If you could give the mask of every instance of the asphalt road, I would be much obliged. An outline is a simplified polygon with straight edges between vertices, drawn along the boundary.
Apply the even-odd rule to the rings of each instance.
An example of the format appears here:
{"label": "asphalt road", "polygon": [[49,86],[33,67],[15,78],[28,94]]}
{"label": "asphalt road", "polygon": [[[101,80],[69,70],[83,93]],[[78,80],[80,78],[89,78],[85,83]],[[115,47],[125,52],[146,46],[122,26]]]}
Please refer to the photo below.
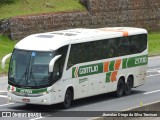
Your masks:
{"label": "asphalt road", "polygon": [[[160,101],[160,56],[158,57],[153,57],[149,59],[148,70],[147,74],[146,83],[142,86],[133,89],[131,95],[127,96],[124,96],[120,98],[116,98],[112,93],[96,96],[83,99],[75,101],[74,102],[71,108],[66,110],[62,109],[60,104],[56,105],[46,106],[35,106],[37,105],[32,106],[28,106],[24,104],[16,103],[10,103],[7,101],[6,94],[6,77],[1,77],[0,80],[0,111],[16,111],[39,112],[39,110],[42,114],[45,113],[44,116],[40,117],[39,116],[35,118],[33,117],[27,118],[23,118],[23,120],[38,120],[38,119],[42,120],[47,119],[47,120],[51,119],[60,120],[65,119],[71,120],[80,119],[84,120],[85,119],[90,119],[90,117],[84,117],[78,118],[72,117],[63,117],[64,113],[66,116],[68,115],[83,114],[89,114],[91,113],[87,111],[120,111],[131,108],[136,107],[141,105],[139,104],[146,104],[158,101]],[[15,120],[13,119],[17,120],[16,116],[15,118],[0,118],[1,119],[6,120],[10,119]],[[54,116],[52,115],[57,115],[60,117],[51,117],[49,116]],[[86,112],[77,112],[75,111],[86,111]],[[67,112],[62,112],[64,111],[69,111]]]}

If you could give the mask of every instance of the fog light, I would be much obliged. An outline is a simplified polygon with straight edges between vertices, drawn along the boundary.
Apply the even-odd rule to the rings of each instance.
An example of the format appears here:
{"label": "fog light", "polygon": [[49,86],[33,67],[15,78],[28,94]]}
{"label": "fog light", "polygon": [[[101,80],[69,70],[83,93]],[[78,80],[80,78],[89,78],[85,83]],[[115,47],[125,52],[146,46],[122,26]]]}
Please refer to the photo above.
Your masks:
{"label": "fog light", "polygon": [[43,99],[42,102],[43,103],[47,101],[47,99]]}

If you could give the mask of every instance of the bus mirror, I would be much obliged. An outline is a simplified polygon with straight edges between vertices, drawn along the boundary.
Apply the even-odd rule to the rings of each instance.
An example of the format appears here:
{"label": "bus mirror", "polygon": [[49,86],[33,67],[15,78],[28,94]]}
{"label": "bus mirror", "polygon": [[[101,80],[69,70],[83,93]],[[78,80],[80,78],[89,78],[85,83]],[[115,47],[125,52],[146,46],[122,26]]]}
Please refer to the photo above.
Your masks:
{"label": "bus mirror", "polygon": [[7,54],[4,58],[3,56],[2,63],[2,69],[5,69],[5,63],[8,58],[13,54],[11,53],[9,54]]}
{"label": "bus mirror", "polygon": [[49,65],[49,72],[53,72],[54,65],[57,60],[62,56],[60,55],[55,56],[50,62]]}

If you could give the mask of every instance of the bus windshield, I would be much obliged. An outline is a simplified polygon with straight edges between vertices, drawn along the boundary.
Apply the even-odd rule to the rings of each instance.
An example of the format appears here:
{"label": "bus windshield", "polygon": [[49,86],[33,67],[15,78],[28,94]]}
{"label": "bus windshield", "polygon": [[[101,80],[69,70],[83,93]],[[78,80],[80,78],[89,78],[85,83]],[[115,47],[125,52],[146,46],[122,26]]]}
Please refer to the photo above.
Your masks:
{"label": "bus windshield", "polygon": [[15,85],[13,86],[21,87],[32,88],[36,88],[48,85],[49,83],[50,76],[49,69],[49,63],[54,56],[55,56],[55,52],[47,52],[31,51],[27,51],[15,49],[13,52],[10,62],[9,73],[9,83]]}

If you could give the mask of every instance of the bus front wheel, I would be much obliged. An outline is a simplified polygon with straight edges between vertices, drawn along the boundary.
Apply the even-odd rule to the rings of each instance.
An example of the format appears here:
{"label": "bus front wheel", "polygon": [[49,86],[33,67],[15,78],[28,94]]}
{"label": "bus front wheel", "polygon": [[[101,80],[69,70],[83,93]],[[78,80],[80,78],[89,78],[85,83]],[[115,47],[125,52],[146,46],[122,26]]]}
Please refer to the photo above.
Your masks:
{"label": "bus front wheel", "polygon": [[63,107],[67,109],[68,108],[71,106],[72,100],[72,93],[70,89],[68,89],[65,94],[64,102],[63,103]]}
{"label": "bus front wheel", "polygon": [[123,96],[123,95],[125,88],[125,84],[123,80],[123,79],[120,78],[117,85],[116,96],[119,97]]}

